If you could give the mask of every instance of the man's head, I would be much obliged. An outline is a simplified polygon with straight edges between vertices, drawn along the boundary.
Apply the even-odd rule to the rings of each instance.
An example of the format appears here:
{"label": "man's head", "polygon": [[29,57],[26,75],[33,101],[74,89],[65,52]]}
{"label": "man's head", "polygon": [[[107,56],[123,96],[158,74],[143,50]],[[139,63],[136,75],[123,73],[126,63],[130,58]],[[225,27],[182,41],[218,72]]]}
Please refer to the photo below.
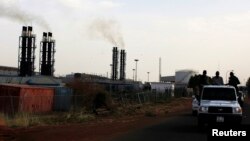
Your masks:
{"label": "man's head", "polygon": [[216,75],[218,78],[219,74],[219,71],[216,71]]}
{"label": "man's head", "polygon": [[207,71],[205,70],[203,70],[203,75],[206,75],[207,73]]}
{"label": "man's head", "polygon": [[232,72],[230,72],[230,76],[234,76],[234,73]]}

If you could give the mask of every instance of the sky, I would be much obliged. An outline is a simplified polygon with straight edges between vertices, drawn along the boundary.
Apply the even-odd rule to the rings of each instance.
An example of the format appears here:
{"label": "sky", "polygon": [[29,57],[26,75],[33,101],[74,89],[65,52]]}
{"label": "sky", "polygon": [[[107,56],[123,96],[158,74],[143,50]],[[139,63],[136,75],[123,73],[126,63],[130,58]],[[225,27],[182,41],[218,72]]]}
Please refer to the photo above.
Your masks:
{"label": "sky", "polygon": [[36,71],[39,71],[39,48],[42,37],[42,32],[46,32],[51,31],[56,42],[55,67],[55,75],[65,75],[74,72],[90,73],[101,75],[110,75],[111,70],[110,66],[112,59],[112,50],[113,46],[117,46],[121,49],[126,49],[127,55],[126,78],[132,78],[135,65],[134,59],[139,59],[138,64],[138,80],[147,81],[149,71],[149,81],[159,81],[159,58],[161,57],[162,63],[161,76],[174,75],[176,70],[189,69],[195,70],[202,74],[202,70],[207,70],[209,76],[214,76],[218,69],[225,82],[231,69],[240,80],[243,85],[250,76],[250,61],[249,57],[250,49],[250,0],[142,0],[66,0],[1,0],[0,5],[0,49],[0,65],[17,67],[18,51],[18,41],[23,25],[32,25],[36,36]]}

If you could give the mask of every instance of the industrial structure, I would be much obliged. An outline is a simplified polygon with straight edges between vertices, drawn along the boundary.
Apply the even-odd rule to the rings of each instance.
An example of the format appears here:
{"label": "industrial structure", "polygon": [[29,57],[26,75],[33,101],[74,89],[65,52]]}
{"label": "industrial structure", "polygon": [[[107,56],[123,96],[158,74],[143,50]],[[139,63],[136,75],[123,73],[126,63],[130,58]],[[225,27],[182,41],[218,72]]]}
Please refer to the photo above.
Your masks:
{"label": "industrial structure", "polygon": [[4,66],[0,66],[0,76],[17,76],[18,74],[18,68],[14,67]]}
{"label": "industrial structure", "polygon": [[[40,63],[39,65],[40,73],[35,71],[35,62],[36,36],[33,32],[33,27],[31,26],[23,26],[21,36],[19,36],[18,59],[18,68],[5,66],[0,66],[0,84],[4,83],[17,84],[39,85],[48,86],[58,86],[63,85],[61,80],[57,78],[53,77],[46,77],[49,76],[53,76],[54,70],[54,65],[55,61],[54,57],[55,51],[55,41],[52,37],[52,33],[51,32],[45,33],[43,33],[43,38],[41,42],[40,53]],[[39,76],[40,74],[46,76]]]}
{"label": "industrial structure", "polygon": [[198,74],[198,72],[194,70],[184,69],[186,70],[179,70],[175,72],[175,84],[178,85],[187,85],[188,83],[190,78],[196,74]]}
{"label": "industrial structure", "polygon": [[118,78],[118,60],[119,56],[118,49],[117,47],[113,47],[112,63],[112,70],[111,75],[112,73],[111,78],[113,80],[117,80]]}
{"label": "industrial structure", "polygon": [[126,54],[125,50],[121,50],[120,55],[120,80],[125,80],[126,76],[125,72],[126,60]]}
{"label": "industrial structure", "polygon": [[55,55],[55,41],[52,37],[52,33],[50,32],[48,32],[48,35],[45,31],[43,34],[43,38],[40,44],[40,59],[39,70],[41,75],[52,76],[54,75],[54,71]]}
{"label": "industrial structure", "polygon": [[27,26],[23,26],[22,33],[20,37],[19,38],[19,42],[18,59],[18,71],[19,69],[18,75],[21,76],[30,76],[34,75],[35,65],[34,67],[35,57],[35,50],[36,46],[35,43],[36,39],[36,35],[32,33],[32,28],[31,26],[25,27]]}
{"label": "industrial structure", "polygon": [[[160,82],[163,83],[171,85],[174,85],[174,90],[175,96],[186,96],[190,94],[191,92],[191,91],[188,87],[189,79],[193,76],[198,74],[198,71],[187,69],[183,69],[185,70],[178,70],[176,71],[174,76],[161,76],[160,78]],[[160,85],[158,84],[153,84],[156,85]],[[156,88],[158,87],[154,86],[152,87],[156,87]]]}
{"label": "industrial structure", "polygon": [[[118,62],[119,58],[119,51],[117,47],[113,47],[112,61],[111,68],[112,66],[111,79],[114,80],[118,80],[118,72],[119,60]],[[119,73],[120,75],[119,80],[123,81],[124,80],[126,79],[126,72],[125,74],[126,66],[126,53],[124,49],[121,49],[120,54],[120,71],[119,69],[120,73]]]}

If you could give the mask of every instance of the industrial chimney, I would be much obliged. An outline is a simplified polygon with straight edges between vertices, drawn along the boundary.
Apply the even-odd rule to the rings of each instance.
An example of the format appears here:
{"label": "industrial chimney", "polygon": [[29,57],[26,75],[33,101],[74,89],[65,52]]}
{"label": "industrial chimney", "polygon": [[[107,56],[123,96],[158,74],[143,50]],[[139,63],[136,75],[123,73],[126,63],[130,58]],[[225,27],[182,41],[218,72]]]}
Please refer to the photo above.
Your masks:
{"label": "industrial chimney", "polygon": [[120,80],[125,80],[126,74],[125,73],[126,59],[126,54],[125,50],[121,50],[120,55]]}
{"label": "industrial chimney", "polygon": [[22,31],[22,33],[20,37],[19,38],[19,45],[18,58],[18,62],[19,76],[30,76],[34,75],[35,65],[34,67],[35,57],[35,47],[36,49],[35,43],[36,35],[34,34],[32,34],[32,30],[33,30],[31,26],[25,27],[27,26],[23,26]]}
{"label": "industrial chimney", "polygon": [[118,56],[119,58],[118,54],[119,56],[118,52],[118,48],[117,47],[113,47],[113,51],[112,62],[112,80],[117,80],[118,78]]}
{"label": "industrial chimney", "polygon": [[47,33],[45,32],[44,31],[42,40],[40,44],[40,73],[41,75],[52,76],[54,75],[54,66],[55,58],[54,60],[55,52],[55,40],[53,40],[51,31]]}

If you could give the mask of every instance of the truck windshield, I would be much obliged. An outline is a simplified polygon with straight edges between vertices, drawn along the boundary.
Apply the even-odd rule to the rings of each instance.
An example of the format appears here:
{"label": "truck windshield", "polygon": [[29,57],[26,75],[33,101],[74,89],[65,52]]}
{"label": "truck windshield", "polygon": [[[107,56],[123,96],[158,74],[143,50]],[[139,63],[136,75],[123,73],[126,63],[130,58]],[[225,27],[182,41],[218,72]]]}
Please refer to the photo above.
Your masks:
{"label": "truck windshield", "polygon": [[228,100],[232,101],[236,100],[236,96],[235,91],[233,88],[204,88],[203,91],[202,100]]}

